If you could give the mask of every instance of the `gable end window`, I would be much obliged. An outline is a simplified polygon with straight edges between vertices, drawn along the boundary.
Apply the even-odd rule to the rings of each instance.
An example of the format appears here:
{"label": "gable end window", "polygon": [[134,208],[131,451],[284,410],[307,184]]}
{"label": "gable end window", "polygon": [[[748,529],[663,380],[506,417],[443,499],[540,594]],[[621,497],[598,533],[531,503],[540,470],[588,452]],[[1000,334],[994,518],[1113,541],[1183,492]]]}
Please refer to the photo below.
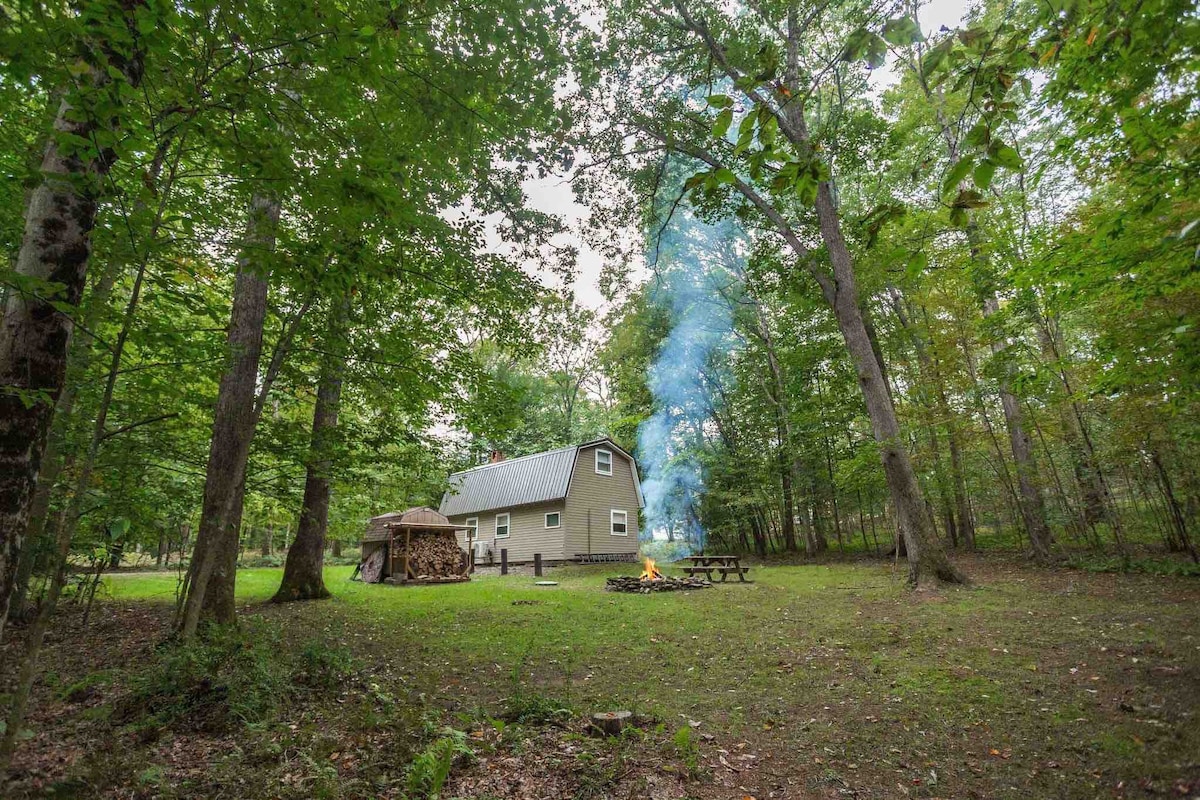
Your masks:
{"label": "gable end window", "polygon": [[595,471],[597,474],[609,476],[613,475],[612,456],[612,452],[608,450],[598,449],[595,452]]}
{"label": "gable end window", "polygon": [[620,536],[628,536],[627,521],[628,521],[627,512],[623,510],[611,510],[610,515],[610,531],[611,535]]}
{"label": "gable end window", "polygon": [[560,528],[560,512],[551,512],[545,514],[545,528]]}
{"label": "gable end window", "polygon": [[510,526],[510,515],[507,513],[496,515],[495,522],[495,539],[509,538]]}

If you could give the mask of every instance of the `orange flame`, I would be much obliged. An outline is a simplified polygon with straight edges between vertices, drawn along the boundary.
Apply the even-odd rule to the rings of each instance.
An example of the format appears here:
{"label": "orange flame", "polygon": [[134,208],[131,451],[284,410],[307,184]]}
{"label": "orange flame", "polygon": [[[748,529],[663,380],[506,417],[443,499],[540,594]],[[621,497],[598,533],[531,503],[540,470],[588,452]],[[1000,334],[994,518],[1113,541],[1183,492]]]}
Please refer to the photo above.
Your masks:
{"label": "orange flame", "polygon": [[640,576],[640,580],[660,580],[665,576],[656,568],[654,559],[644,558],[644,569]]}

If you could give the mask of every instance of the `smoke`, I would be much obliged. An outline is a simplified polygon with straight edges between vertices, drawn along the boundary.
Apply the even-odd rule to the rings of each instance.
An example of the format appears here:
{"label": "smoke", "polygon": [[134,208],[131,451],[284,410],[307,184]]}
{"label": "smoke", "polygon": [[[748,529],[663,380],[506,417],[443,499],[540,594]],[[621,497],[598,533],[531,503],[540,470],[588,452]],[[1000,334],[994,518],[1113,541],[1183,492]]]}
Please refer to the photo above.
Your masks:
{"label": "smoke", "polygon": [[725,355],[731,347],[732,311],[728,299],[734,280],[728,267],[729,258],[741,259],[742,234],[730,223],[709,224],[695,217],[690,211],[678,209],[652,246],[655,250],[650,260],[657,263],[657,282],[650,300],[669,311],[672,326],[654,363],[648,369],[648,386],[654,397],[654,414],[639,426],[639,455],[645,475],[643,483],[645,529],[656,539],[666,538],[668,531],[692,553],[704,548],[706,534],[701,515],[701,501],[705,487],[705,472],[701,457],[706,425],[711,425],[713,381],[727,382],[728,373]]}

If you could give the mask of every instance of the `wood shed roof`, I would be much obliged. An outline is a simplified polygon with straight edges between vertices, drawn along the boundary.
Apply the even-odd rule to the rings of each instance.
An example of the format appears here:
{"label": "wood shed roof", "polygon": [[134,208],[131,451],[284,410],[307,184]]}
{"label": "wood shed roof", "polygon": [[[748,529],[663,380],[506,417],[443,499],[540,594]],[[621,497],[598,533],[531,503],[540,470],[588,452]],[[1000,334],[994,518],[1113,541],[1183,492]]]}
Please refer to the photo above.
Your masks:
{"label": "wood shed roof", "polygon": [[389,539],[389,529],[395,527],[456,530],[456,528],[444,515],[429,507],[413,507],[402,511],[393,511],[372,518],[367,526],[363,541],[380,541]]}

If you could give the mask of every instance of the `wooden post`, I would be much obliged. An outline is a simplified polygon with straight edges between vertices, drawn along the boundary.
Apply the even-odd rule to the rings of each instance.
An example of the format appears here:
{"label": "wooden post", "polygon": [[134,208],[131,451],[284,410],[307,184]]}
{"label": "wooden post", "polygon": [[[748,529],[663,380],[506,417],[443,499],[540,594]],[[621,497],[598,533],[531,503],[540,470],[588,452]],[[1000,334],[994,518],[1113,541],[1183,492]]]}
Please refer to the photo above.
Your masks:
{"label": "wooden post", "polygon": [[536,577],[542,577],[542,558],[540,553],[534,553],[534,569]]}
{"label": "wooden post", "polygon": [[508,554],[506,548],[502,548],[500,552],[501,554],[501,575],[508,575]]}
{"label": "wooden post", "polygon": [[409,579],[411,570],[409,560],[411,537],[411,530],[409,527],[405,527],[405,542],[404,565],[404,573],[403,580],[407,581]]}

